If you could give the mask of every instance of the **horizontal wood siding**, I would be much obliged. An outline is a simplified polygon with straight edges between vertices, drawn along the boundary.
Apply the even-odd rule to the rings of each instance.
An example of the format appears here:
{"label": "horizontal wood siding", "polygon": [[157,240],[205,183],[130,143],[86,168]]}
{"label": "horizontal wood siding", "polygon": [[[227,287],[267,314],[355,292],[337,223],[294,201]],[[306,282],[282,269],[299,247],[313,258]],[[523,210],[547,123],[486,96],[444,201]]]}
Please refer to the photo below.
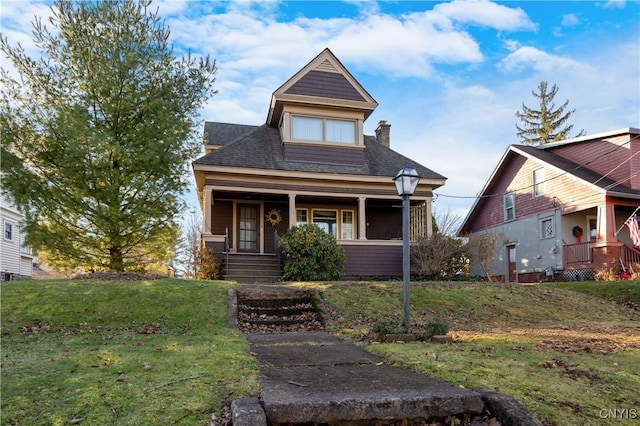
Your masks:
{"label": "horizontal wood siding", "polygon": [[544,195],[533,197],[533,171],[544,165],[536,160],[517,156],[511,161],[505,162],[505,166],[499,180],[484,194],[485,198],[481,199],[475,209],[477,215],[471,226],[471,232],[476,232],[504,224],[504,195],[511,192],[515,193],[515,217],[516,221],[559,208],[564,214],[593,206],[603,202],[602,197],[588,185],[573,178],[569,175],[548,167],[544,168],[545,172],[544,185]]}
{"label": "horizontal wood siding", "polygon": [[391,246],[383,245],[350,245],[346,244],[342,246],[345,248],[346,260],[344,267],[344,278],[389,277],[402,277],[402,245],[396,245]]}
{"label": "horizontal wood siding", "polygon": [[332,146],[324,146],[312,144],[297,144],[285,143],[284,150],[285,160],[290,161],[301,161],[319,163],[347,165],[359,166],[364,165],[364,149],[360,149],[344,148]]}
{"label": "horizontal wood siding", "polygon": [[[263,218],[264,226],[264,253],[276,253],[277,251],[275,244],[275,233],[276,231],[281,238],[288,229],[289,220],[288,205],[289,204],[264,202],[264,207],[265,217]],[[282,221],[274,226],[268,221],[266,215],[273,209],[277,210],[280,214],[282,218]]]}
{"label": "horizontal wood siding", "polygon": [[222,254],[224,251],[224,243],[222,242],[206,242],[204,246],[208,249],[212,249],[215,254]]}
{"label": "horizontal wood siding", "polygon": [[225,200],[226,201],[215,200],[211,213],[212,217],[211,224],[212,229],[211,232],[214,235],[225,235],[226,230],[228,229],[229,245],[231,249],[233,241],[233,202]]}

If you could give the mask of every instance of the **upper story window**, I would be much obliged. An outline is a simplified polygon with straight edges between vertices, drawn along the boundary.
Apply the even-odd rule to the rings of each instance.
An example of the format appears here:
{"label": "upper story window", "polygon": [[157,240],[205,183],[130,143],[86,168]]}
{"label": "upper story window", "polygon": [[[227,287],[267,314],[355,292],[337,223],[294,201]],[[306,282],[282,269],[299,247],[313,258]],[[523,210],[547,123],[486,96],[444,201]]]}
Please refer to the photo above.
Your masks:
{"label": "upper story window", "polygon": [[4,222],[4,239],[9,240],[13,240],[13,224],[8,222]]}
{"label": "upper story window", "polygon": [[513,193],[509,193],[504,195],[503,201],[504,203],[504,221],[510,221],[515,219],[515,197]]}
{"label": "upper story window", "polygon": [[296,140],[302,140],[337,143],[355,144],[356,138],[356,132],[355,121],[299,116],[292,116],[292,138]]}
{"label": "upper story window", "polygon": [[545,171],[542,167],[533,171],[532,178],[533,193],[533,197],[536,197],[544,195],[544,189]]}

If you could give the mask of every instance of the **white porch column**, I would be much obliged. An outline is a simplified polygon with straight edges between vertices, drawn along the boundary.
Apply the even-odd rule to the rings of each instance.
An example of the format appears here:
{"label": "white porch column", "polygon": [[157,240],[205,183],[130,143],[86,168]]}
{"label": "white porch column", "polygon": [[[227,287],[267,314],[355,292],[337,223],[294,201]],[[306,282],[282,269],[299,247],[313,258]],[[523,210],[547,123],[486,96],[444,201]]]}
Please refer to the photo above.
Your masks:
{"label": "white porch column", "polygon": [[213,203],[212,188],[204,186],[203,195],[203,226],[204,224],[203,235],[206,236],[212,236],[212,222],[211,220]]}
{"label": "white porch column", "polygon": [[366,198],[364,197],[359,197],[358,200],[358,240],[367,240],[366,233],[366,204],[365,206]]}
{"label": "white porch column", "polygon": [[432,208],[431,204],[432,204],[432,197],[428,197],[425,203],[426,207],[426,236],[430,238],[432,236],[433,232],[433,227]]}
{"label": "white porch column", "polygon": [[287,196],[289,196],[289,228],[292,228],[296,226],[296,201],[295,203],[296,194],[292,193],[291,193]]}

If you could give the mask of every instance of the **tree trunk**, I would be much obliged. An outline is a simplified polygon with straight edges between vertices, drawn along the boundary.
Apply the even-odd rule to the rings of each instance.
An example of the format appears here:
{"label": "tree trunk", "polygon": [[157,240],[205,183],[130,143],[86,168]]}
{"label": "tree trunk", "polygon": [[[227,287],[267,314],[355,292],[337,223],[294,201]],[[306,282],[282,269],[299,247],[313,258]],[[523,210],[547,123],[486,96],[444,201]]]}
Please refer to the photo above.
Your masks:
{"label": "tree trunk", "polygon": [[112,271],[124,272],[124,267],[123,256],[122,251],[120,247],[111,247],[109,251],[110,255],[109,269]]}

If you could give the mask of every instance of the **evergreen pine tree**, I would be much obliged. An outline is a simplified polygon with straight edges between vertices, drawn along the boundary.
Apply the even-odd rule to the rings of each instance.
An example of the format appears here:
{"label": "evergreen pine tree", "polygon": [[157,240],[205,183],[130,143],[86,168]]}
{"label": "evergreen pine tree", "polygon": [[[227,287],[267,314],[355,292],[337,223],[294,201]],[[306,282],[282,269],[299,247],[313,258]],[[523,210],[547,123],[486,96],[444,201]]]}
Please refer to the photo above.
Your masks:
{"label": "evergreen pine tree", "polygon": [[[557,85],[553,85],[549,91],[547,81],[541,81],[538,87],[538,92],[532,91],[533,96],[537,98],[539,102],[539,110],[532,109],[522,103],[522,112],[518,111],[515,114],[523,124],[522,127],[516,124],[517,134],[523,142],[529,145],[536,145],[545,144],[562,140],[569,138],[573,125],[566,124],[575,110],[567,110],[569,102],[567,99],[560,107],[556,107],[553,101],[558,89]],[[584,131],[581,131],[578,136],[584,135]]]}
{"label": "evergreen pine tree", "polygon": [[21,46],[11,46],[6,37],[1,37],[0,47],[19,75],[19,80],[2,68],[0,91],[1,185],[24,210],[27,243],[45,255],[50,264],[121,271],[160,261],[170,253],[178,235],[177,219],[183,205],[180,198],[189,183],[187,165],[201,149],[198,127],[200,106],[214,93],[215,62],[206,57],[197,59],[188,55],[176,58],[168,42],[169,30],[150,6],[150,0],[54,0],[50,28],[38,18],[34,23],[34,42],[41,51],[41,58],[30,58]]}

